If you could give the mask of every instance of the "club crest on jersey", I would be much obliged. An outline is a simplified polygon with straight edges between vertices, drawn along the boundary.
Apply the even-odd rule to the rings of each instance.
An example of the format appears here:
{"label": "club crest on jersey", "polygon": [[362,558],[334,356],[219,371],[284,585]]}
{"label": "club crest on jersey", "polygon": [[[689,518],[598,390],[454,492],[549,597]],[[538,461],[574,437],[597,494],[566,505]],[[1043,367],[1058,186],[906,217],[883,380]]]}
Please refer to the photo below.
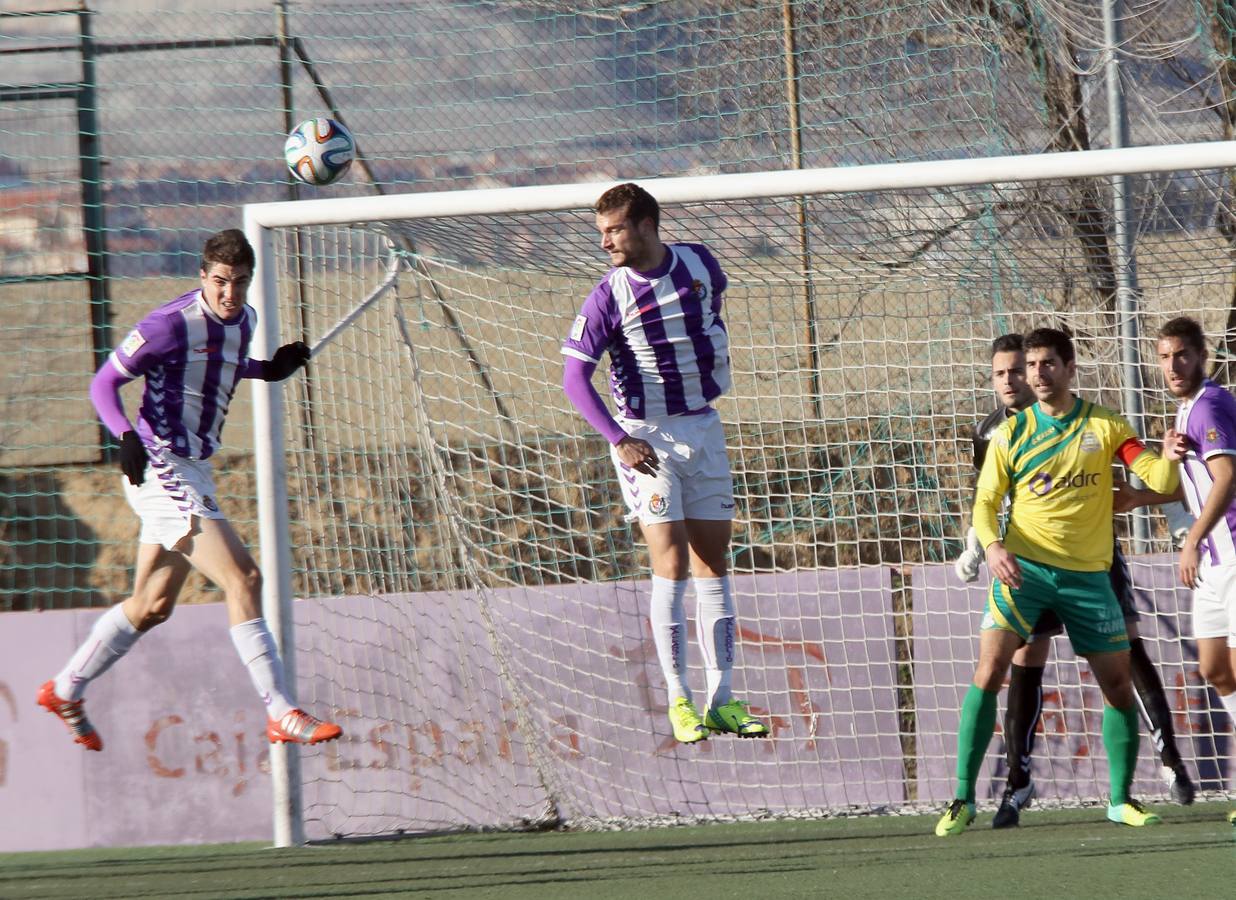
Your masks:
{"label": "club crest on jersey", "polygon": [[133,329],[129,334],[121,345],[120,349],[123,355],[131,357],[146,343],[146,339],[142,335],[139,330]]}
{"label": "club crest on jersey", "polygon": [[1081,435],[1080,447],[1082,451],[1087,453],[1094,452],[1100,449],[1101,444],[1096,434],[1090,431],[1086,431]]}
{"label": "club crest on jersey", "polygon": [[1205,432],[1205,438],[1208,443],[1215,443],[1218,441],[1219,435],[1217,428],[1211,427]]}
{"label": "club crest on jersey", "polygon": [[208,495],[202,495],[202,504],[209,510],[213,512],[218,512],[218,507],[213,498]]}
{"label": "club crest on jersey", "polygon": [[648,503],[648,510],[653,515],[662,515],[667,511],[669,503],[667,498],[660,494],[655,493],[650,496]]}
{"label": "club crest on jersey", "polygon": [[704,295],[704,288],[703,284],[700,280],[696,279],[692,281],[688,297],[693,300],[702,300]]}

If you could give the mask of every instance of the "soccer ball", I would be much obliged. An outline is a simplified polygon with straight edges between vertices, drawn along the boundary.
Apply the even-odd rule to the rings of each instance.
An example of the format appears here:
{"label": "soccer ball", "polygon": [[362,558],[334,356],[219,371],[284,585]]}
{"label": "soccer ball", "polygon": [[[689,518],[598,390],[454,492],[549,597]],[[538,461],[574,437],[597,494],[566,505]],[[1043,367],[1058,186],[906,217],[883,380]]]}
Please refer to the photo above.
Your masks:
{"label": "soccer ball", "polygon": [[329,118],[314,118],[302,122],[288,134],[284,147],[285,160],[289,169],[297,179],[306,184],[321,186],[335,182],[347,172],[355,159],[356,147],[355,141],[349,130],[339,122]]}

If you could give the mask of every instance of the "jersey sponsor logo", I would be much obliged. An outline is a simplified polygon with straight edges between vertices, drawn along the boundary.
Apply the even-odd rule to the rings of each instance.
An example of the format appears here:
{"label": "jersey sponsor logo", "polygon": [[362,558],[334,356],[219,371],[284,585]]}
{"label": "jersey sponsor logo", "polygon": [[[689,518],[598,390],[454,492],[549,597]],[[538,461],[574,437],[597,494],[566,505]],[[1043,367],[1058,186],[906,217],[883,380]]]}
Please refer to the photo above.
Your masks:
{"label": "jersey sponsor logo", "polygon": [[202,347],[194,348],[194,353],[203,354],[220,353],[222,349],[222,345],[216,344],[208,344]]}
{"label": "jersey sponsor logo", "polygon": [[1058,489],[1091,487],[1097,485],[1100,477],[1098,473],[1079,472],[1065,475],[1056,481],[1047,471],[1040,471],[1031,478],[1027,488],[1030,492],[1041,498],[1055,488]]}
{"label": "jersey sponsor logo", "polygon": [[121,345],[121,353],[126,356],[132,357],[147,341],[138,330],[134,329],[129,334]]}
{"label": "jersey sponsor logo", "polygon": [[657,492],[650,496],[648,503],[648,510],[653,515],[663,515],[668,509],[669,503],[667,498]]}
{"label": "jersey sponsor logo", "polygon": [[582,340],[587,323],[587,317],[583,315],[577,315],[574,320],[570,333],[570,339],[574,341],[578,341]]}
{"label": "jersey sponsor logo", "polygon": [[1085,431],[1082,435],[1080,443],[1080,449],[1084,452],[1088,453],[1098,451],[1101,447],[1101,443],[1097,435],[1090,431]]}
{"label": "jersey sponsor logo", "polygon": [[1220,437],[1217,428],[1212,427],[1207,430],[1205,436],[1206,441],[1210,443],[1216,443]]}
{"label": "jersey sponsor logo", "polygon": [[659,303],[656,299],[641,306],[633,306],[629,308],[625,316],[624,322],[630,322],[648,312],[659,307]]}
{"label": "jersey sponsor logo", "polygon": [[1053,481],[1050,474],[1046,472],[1040,471],[1033,476],[1028,485],[1027,488],[1031,493],[1041,497],[1047,494],[1052,489]]}

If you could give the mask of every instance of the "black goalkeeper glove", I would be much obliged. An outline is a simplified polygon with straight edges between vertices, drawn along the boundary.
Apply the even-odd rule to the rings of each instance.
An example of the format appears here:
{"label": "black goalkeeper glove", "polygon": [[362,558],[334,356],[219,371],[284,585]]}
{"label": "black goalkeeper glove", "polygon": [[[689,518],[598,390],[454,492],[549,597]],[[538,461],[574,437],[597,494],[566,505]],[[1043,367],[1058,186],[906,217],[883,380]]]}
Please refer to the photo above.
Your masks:
{"label": "black goalkeeper glove", "polygon": [[123,433],[120,440],[120,462],[123,473],[127,476],[131,484],[135,486],[141,486],[144,482],[144,473],[147,463],[147,454],[141,439],[135,432],[130,430]]}
{"label": "black goalkeeper glove", "polygon": [[264,369],[264,381],[282,381],[294,373],[297,369],[308,364],[311,354],[310,348],[304,342],[299,341],[278,347],[272,358],[266,362]]}

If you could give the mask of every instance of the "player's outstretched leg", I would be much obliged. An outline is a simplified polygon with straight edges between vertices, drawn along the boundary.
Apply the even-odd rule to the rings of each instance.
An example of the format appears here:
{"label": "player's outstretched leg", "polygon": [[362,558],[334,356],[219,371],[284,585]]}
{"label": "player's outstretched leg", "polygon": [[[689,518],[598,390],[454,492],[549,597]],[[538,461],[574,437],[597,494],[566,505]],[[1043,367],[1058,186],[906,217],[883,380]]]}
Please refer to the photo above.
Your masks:
{"label": "player's outstretched leg", "polygon": [[56,696],[54,682],[49,680],[40,687],[36,700],[39,706],[56,715],[65,723],[73,737],[75,743],[83,745],[87,750],[98,751],[103,750],[103,741],[84,713],[83,700],[69,701]]}
{"label": "player's outstretched leg", "polygon": [[342,730],[337,724],[320,720],[298,708],[293,708],[277,719],[269,719],[267,725],[267,738],[272,743],[294,743],[315,744],[336,739],[341,736]]}
{"label": "player's outstretched leg", "polygon": [[1196,790],[1177,748],[1172,721],[1172,715],[1158,671],[1146,652],[1143,639],[1131,637],[1130,665],[1135,694],[1142,717],[1148,724],[1151,737],[1162,763],[1162,771],[1172,800],[1181,805],[1188,805],[1194,802]]}

